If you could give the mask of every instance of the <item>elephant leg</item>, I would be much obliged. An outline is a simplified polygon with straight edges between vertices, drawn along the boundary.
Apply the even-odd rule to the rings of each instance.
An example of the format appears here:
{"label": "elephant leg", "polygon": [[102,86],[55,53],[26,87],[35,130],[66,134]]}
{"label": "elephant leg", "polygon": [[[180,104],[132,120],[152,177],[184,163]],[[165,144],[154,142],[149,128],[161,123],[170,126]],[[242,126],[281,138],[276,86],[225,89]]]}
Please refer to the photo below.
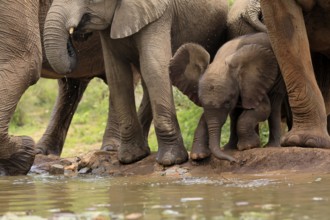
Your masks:
{"label": "elephant leg", "polygon": [[266,95],[263,100],[260,103],[255,109],[244,110],[240,116],[239,117],[237,124],[237,128],[238,142],[237,146],[239,150],[245,150],[253,148],[260,147],[260,139],[258,133],[257,131],[256,133],[256,126],[257,128],[259,122],[266,120],[269,117],[270,113],[270,103],[269,99]]}
{"label": "elephant leg", "polygon": [[238,137],[237,134],[237,125],[238,119],[241,113],[242,113],[242,109],[238,108],[235,108],[235,109],[231,111],[230,116],[230,137],[228,143],[224,145],[224,149],[227,150],[237,150]]}
{"label": "elephant leg", "polygon": [[85,90],[90,82],[90,79],[83,79],[63,78],[58,80],[58,94],[56,102],[52,112],[51,118],[47,128],[45,132],[41,138],[38,142],[36,146],[36,152],[39,154],[49,155],[50,154],[60,156],[62,151],[66,136],[71,122],[74,114],[81,99]]}
{"label": "elephant leg", "polygon": [[135,162],[142,159],[150,154],[150,150],[143,136],[142,129],[137,116],[135,101],[133,80],[133,76],[130,65],[126,60],[121,59],[113,54],[114,50],[113,45],[119,43],[110,39],[107,32],[101,32],[101,36],[102,46],[105,63],[105,67],[111,95],[111,103],[113,103],[114,110],[116,113],[117,119],[119,123],[120,139],[120,145],[118,149],[118,158],[120,162],[126,164]]}
{"label": "elephant leg", "polygon": [[279,0],[275,1],[261,0],[261,6],[264,18],[272,46],[277,59],[286,85],[293,118],[293,125],[291,130],[282,137],[281,146],[292,146],[311,147],[330,148],[330,138],[327,131],[326,116],[326,112],[324,102],[319,88],[316,82],[312,65],[308,39],[304,22],[303,14],[301,8],[295,0]]}
{"label": "elephant leg", "polygon": [[141,124],[144,137],[146,142],[148,141],[148,136],[150,128],[153,118],[152,114],[152,110],[149,95],[145,84],[142,79],[143,96],[139,108],[138,113],[138,117],[139,121]]}
{"label": "elephant leg", "polygon": [[282,81],[282,77],[280,77],[272,90],[269,94],[269,98],[271,103],[271,110],[270,115],[268,119],[269,135],[268,143],[264,146],[267,147],[280,147],[280,140],[282,133],[281,115],[282,111],[282,103],[284,102],[285,94],[286,96],[284,82]]}
{"label": "elephant leg", "polygon": [[28,173],[34,161],[35,155],[35,143],[29,136],[12,136],[8,134],[8,127],[17,105],[21,97],[26,90],[39,79],[39,68],[35,66],[36,62],[30,62],[26,64],[27,61],[12,59],[10,62],[1,64],[0,69],[0,137],[0,175],[24,175]]}
{"label": "elephant leg", "polygon": [[137,35],[137,40],[138,48],[140,55],[140,64],[142,77],[145,82],[148,89],[151,104],[153,113],[154,124],[158,142],[158,150],[156,159],[158,163],[167,166],[175,164],[180,164],[188,160],[188,153],[184,146],[182,137],[175,110],[172,87],[169,76],[169,63],[172,55],[171,48],[171,44],[170,27],[171,23],[166,20],[166,16],[163,17],[147,27]]}
{"label": "elephant leg", "polygon": [[205,114],[202,114],[197,127],[194,134],[194,138],[191,152],[190,153],[190,158],[193,160],[202,160],[207,158],[210,157],[211,153],[211,152],[208,145],[209,136],[208,135],[208,130],[204,115]]}
{"label": "elephant leg", "polygon": [[101,150],[110,151],[117,151],[120,145],[121,140],[120,139],[119,122],[114,108],[111,94],[110,93],[109,100],[109,104],[108,119],[105,131],[103,138]]}

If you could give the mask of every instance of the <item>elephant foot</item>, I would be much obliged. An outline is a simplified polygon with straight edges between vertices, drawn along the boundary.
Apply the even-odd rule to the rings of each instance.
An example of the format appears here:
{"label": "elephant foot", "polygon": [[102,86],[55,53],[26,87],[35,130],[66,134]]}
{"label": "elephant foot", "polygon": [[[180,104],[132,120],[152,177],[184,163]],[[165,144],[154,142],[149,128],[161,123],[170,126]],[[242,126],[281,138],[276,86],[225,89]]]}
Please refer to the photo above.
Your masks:
{"label": "elephant foot", "polygon": [[194,144],[190,153],[190,157],[191,159],[196,161],[205,159],[210,157],[211,153],[210,149],[206,146],[204,145]]}
{"label": "elephant foot", "polygon": [[259,136],[255,134],[256,135],[252,135],[254,136],[247,138],[249,139],[243,139],[243,140],[241,139],[239,140],[237,146],[238,150],[242,151],[244,150],[248,150],[253,148],[257,148],[260,147],[260,141]]}
{"label": "elephant foot", "polygon": [[171,145],[173,146],[159,147],[158,150],[156,160],[160,165],[166,166],[170,166],[176,164],[181,164],[185,162],[189,159],[187,151],[183,146],[175,146]]}
{"label": "elephant foot", "polygon": [[108,151],[118,151],[118,149],[120,145],[120,140],[113,138],[110,139],[106,141],[103,141],[102,148],[101,146],[101,150]]}
{"label": "elephant foot", "polygon": [[223,150],[237,150],[238,148],[237,149],[237,144],[235,143],[227,142],[229,143],[225,144],[223,148],[225,149]]}
{"label": "elephant foot", "polygon": [[285,147],[296,146],[300,147],[321,148],[330,148],[330,138],[327,132],[317,128],[311,128],[307,130],[301,130],[293,128],[292,130],[291,130],[282,137],[281,141],[281,145]]}
{"label": "elephant foot", "polygon": [[276,141],[272,142],[268,142],[268,143],[264,145],[264,148],[268,147],[266,148],[273,147],[281,147],[280,143],[278,142],[274,142]]}
{"label": "elephant foot", "polygon": [[[3,150],[7,147],[7,145],[1,148],[0,150],[0,175],[12,175],[10,176],[19,175],[25,175],[28,173],[30,169],[33,164],[35,156],[35,150],[34,148],[35,144],[33,140],[29,137],[25,136],[20,136],[22,137],[12,137],[10,142],[8,146],[15,149],[14,152],[10,153],[9,157],[2,157],[2,155],[6,155],[7,152],[1,152]],[[12,146],[10,145],[14,145],[14,147]]]}
{"label": "elephant foot", "polygon": [[62,149],[60,149],[54,148],[54,149],[47,146],[48,145],[40,144],[38,143],[35,150],[36,154],[48,155],[52,154],[53,155],[60,156],[62,151]]}
{"label": "elephant foot", "polygon": [[142,148],[141,145],[121,145],[118,149],[118,158],[120,162],[124,164],[128,164],[136,162],[146,157],[150,154],[150,148],[144,144]]}

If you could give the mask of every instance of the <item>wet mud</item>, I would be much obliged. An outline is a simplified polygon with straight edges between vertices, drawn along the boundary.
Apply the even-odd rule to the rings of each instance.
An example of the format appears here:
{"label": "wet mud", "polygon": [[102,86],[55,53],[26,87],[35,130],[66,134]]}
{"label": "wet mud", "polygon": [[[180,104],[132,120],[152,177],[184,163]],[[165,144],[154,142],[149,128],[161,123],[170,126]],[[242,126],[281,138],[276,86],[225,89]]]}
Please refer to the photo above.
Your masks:
{"label": "wet mud", "polygon": [[37,155],[33,166],[30,173],[39,174],[47,173],[51,174],[70,175],[102,175],[119,176],[142,175],[181,176],[188,176],[209,175],[225,173],[242,174],[254,174],[272,172],[294,172],[301,173],[305,172],[312,173],[328,173],[330,170],[330,150],[314,148],[304,148],[293,147],[289,148],[259,148],[243,151],[234,151],[226,152],[238,160],[238,163],[232,163],[212,157],[203,161],[196,162],[190,160],[184,164],[167,167],[162,166],[156,163],[156,152],[146,158],[133,164],[124,165],[119,162],[117,158],[116,152],[94,151],[72,158],[62,158],[54,156]]}

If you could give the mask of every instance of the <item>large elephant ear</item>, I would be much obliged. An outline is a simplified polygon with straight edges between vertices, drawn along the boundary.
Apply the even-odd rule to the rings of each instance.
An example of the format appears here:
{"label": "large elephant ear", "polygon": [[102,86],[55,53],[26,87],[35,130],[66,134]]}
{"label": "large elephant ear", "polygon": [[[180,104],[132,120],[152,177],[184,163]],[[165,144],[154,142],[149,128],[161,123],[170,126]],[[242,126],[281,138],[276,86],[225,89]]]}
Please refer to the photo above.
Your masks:
{"label": "large elephant ear", "polygon": [[201,106],[198,96],[198,84],[201,76],[205,71],[210,61],[210,56],[208,52],[201,46],[197,44],[192,43],[188,43],[181,46],[176,52],[170,61],[170,65],[169,69],[171,82],[175,86],[192,101],[197,105]]}
{"label": "large elephant ear", "polygon": [[273,52],[270,48],[268,48],[255,44],[247,45],[242,47],[236,52],[232,55],[226,59],[226,63],[229,67],[230,71],[235,74],[238,79],[241,99],[242,101],[242,107],[246,109],[252,109],[258,106],[264,97],[267,94],[274,84],[279,73],[277,61]]}
{"label": "large elephant ear", "polygon": [[131,35],[137,32],[145,26],[161,17],[165,11],[172,0],[117,0],[117,5],[111,27],[111,31],[110,36],[114,39],[123,38]]}

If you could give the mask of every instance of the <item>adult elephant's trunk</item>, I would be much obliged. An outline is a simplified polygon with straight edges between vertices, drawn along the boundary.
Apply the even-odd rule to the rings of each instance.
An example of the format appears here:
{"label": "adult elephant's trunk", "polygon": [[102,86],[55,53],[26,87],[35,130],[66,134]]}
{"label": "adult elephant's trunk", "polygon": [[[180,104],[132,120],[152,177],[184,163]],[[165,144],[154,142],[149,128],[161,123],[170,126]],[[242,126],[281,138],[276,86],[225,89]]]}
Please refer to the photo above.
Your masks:
{"label": "adult elephant's trunk", "polygon": [[59,73],[63,74],[70,73],[75,67],[77,62],[76,53],[69,37],[69,31],[67,28],[65,12],[61,13],[64,10],[63,7],[53,5],[49,11],[45,21],[44,36],[44,45],[47,59],[54,70]]}
{"label": "adult elephant's trunk", "polygon": [[236,162],[236,159],[224,153],[220,148],[221,129],[223,126],[226,120],[228,114],[222,113],[219,114],[218,110],[213,109],[211,110],[205,110],[205,117],[208,128],[209,138],[209,147],[213,155],[219,159],[223,160],[227,160],[231,162]]}
{"label": "adult elephant's trunk", "polygon": [[258,31],[263,32],[267,32],[267,30],[266,26],[262,23],[261,19],[261,15],[260,0],[250,0],[249,3],[245,16],[246,18],[253,27]]}

